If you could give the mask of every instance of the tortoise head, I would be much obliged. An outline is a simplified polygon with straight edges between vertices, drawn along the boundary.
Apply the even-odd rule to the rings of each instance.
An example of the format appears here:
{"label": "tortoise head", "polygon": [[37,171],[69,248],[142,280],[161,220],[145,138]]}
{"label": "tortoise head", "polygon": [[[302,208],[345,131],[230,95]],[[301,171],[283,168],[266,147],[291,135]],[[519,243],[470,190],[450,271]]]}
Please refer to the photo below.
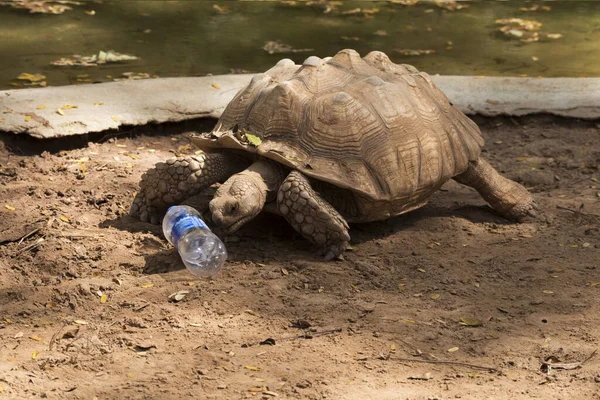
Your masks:
{"label": "tortoise head", "polygon": [[266,188],[262,180],[249,171],[244,171],[229,178],[224,184],[219,187],[209,205],[213,222],[220,227],[230,233],[236,232],[239,228],[259,214],[263,209],[266,199]]}

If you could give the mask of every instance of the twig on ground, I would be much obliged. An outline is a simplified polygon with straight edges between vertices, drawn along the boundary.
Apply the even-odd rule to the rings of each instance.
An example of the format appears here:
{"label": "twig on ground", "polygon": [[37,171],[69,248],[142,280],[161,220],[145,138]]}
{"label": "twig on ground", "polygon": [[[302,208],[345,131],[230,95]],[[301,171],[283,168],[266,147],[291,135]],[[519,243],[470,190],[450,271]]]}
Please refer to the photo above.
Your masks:
{"label": "twig on ground", "polygon": [[337,328],[329,330],[322,331],[310,332],[306,332],[302,334],[294,336],[278,338],[279,339],[268,338],[260,342],[249,343],[245,343],[241,345],[242,348],[250,347],[258,345],[266,344],[271,345],[275,345],[277,341],[286,341],[300,339],[312,339],[313,337],[320,336],[329,335],[342,332],[342,328]]}
{"label": "twig on ground", "polygon": [[404,362],[414,362],[421,363],[438,364],[442,364],[458,366],[466,367],[475,369],[486,370],[492,372],[498,371],[498,369],[493,367],[481,366],[468,363],[451,361],[431,360],[417,359],[403,358],[391,357],[388,359]]}
{"label": "twig on ground", "polygon": [[586,216],[599,217],[600,217],[600,215],[592,213],[587,213],[580,210],[577,210],[566,207],[559,205],[557,205],[556,208],[572,212],[578,214]]}
{"label": "twig on ground", "polygon": [[40,238],[37,241],[16,252],[13,256],[18,256],[27,251],[31,250],[36,247],[38,246],[45,241],[45,236]]}
{"label": "twig on ground", "polygon": [[582,361],[578,362],[568,363],[554,363],[546,361],[547,360],[555,357],[550,357],[543,361],[540,369],[549,375],[552,369],[556,369],[571,370],[579,368],[585,363],[591,359],[597,352],[595,349],[587,358]]}
{"label": "twig on ground", "polygon": [[41,228],[39,227],[28,233],[19,239],[18,244],[19,245],[26,239],[38,232]]}

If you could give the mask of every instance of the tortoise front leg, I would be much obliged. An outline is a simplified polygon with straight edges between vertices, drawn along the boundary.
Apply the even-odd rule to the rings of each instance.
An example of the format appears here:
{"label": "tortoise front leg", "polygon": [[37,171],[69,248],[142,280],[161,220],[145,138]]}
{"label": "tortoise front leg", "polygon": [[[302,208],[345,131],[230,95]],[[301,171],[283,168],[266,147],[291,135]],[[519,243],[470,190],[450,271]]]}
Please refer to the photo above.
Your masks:
{"label": "tortoise front leg", "polygon": [[531,194],[521,185],[500,175],[486,160],[480,158],[476,161],[471,162],[467,171],[453,178],[458,182],[476,189],[485,200],[497,211],[502,215],[509,219],[520,221],[527,216],[537,217],[536,210],[539,209]]}
{"label": "tortoise front leg", "polygon": [[314,191],[306,177],[298,171],[292,171],[287,177],[279,189],[277,198],[278,210],[291,225],[304,237],[324,250],[325,260],[328,261],[342,254],[346,248],[350,239],[348,232],[349,227],[346,221],[335,208]]}
{"label": "tortoise front leg", "polygon": [[140,182],[140,188],[130,208],[130,215],[139,217],[141,221],[157,224],[168,207],[193,196],[215,183],[224,181],[230,176],[244,169],[249,164],[244,162],[239,157],[232,154],[222,153],[209,153],[205,154],[172,158],[164,162],[157,163],[153,168],[144,173]]}

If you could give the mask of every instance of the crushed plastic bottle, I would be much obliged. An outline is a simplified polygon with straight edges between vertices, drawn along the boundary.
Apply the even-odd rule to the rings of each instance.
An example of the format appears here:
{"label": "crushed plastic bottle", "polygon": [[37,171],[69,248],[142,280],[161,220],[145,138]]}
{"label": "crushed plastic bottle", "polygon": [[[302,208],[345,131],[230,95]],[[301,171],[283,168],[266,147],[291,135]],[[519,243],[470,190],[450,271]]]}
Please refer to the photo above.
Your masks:
{"label": "crushed plastic bottle", "polygon": [[162,223],[163,233],[168,242],[176,248],[183,262],[187,268],[192,274],[202,276],[212,276],[222,267],[227,257],[227,252],[223,243],[208,227],[202,219],[200,213],[192,207],[179,205],[170,207],[165,216]]}

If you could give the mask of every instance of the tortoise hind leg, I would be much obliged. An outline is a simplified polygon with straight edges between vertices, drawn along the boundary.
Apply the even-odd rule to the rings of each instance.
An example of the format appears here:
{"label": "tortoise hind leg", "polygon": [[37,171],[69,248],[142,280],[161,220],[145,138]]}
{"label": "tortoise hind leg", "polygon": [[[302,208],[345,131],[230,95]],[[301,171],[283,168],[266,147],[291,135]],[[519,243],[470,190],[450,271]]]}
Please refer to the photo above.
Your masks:
{"label": "tortoise hind leg", "polygon": [[530,193],[521,185],[500,175],[486,160],[480,158],[476,161],[470,162],[468,169],[463,173],[453,178],[460,183],[472,187],[477,190],[484,199],[497,211],[506,218],[519,221],[528,216],[537,217],[538,206]]}
{"label": "tortoise hind leg", "polygon": [[282,216],[305,238],[323,249],[325,254],[325,260],[328,261],[341,255],[346,248],[350,239],[348,232],[349,227],[346,221],[335,208],[314,191],[306,177],[297,171],[291,171],[280,187],[277,198],[278,209]]}
{"label": "tortoise hind leg", "polygon": [[232,175],[244,169],[247,165],[242,162],[240,158],[234,155],[225,153],[211,153],[172,158],[164,162],[158,163],[144,174],[140,182],[140,190],[136,195],[130,209],[130,216],[136,216],[142,221],[157,224],[168,207],[196,195],[201,191],[215,183],[224,181]]}

